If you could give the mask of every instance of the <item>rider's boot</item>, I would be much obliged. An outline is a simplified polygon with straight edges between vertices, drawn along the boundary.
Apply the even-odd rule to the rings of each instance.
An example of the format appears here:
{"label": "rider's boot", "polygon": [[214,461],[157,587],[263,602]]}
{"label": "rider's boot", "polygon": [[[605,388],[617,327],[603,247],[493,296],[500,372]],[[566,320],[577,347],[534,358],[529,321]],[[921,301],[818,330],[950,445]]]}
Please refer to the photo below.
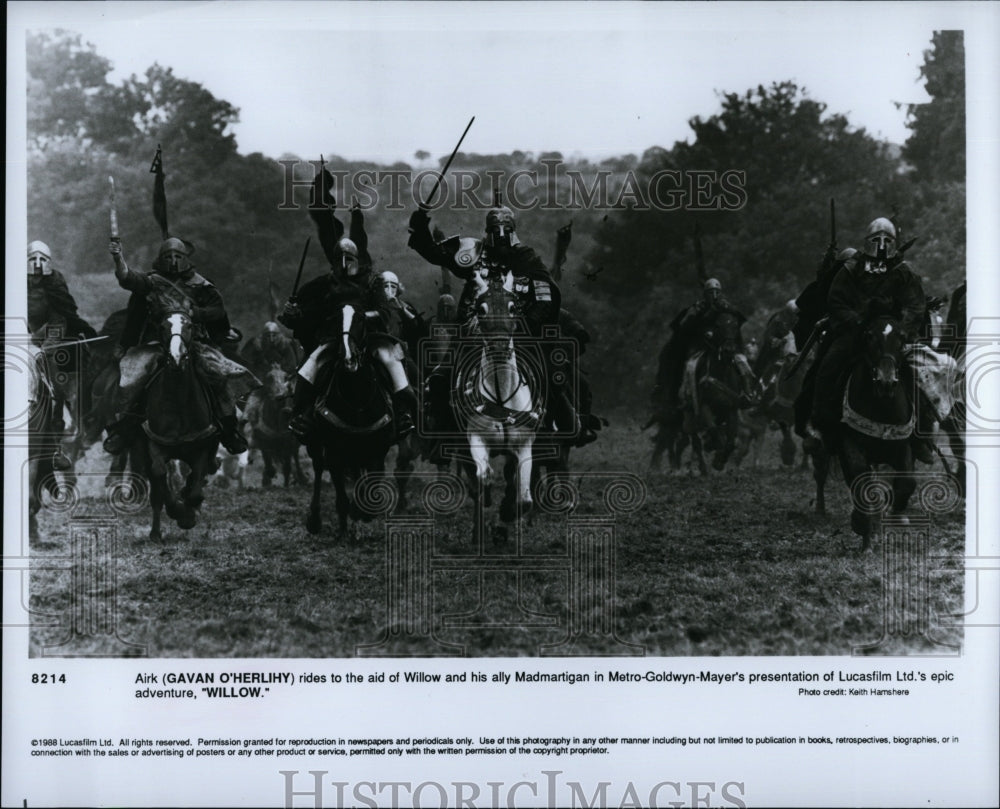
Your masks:
{"label": "rider's boot", "polygon": [[315,389],[313,385],[302,377],[297,377],[293,398],[291,417],[289,423],[289,430],[302,441],[313,428],[315,423],[314,411],[315,395]]}
{"label": "rider's boot", "polygon": [[415,429],[415,415],[417,407],[416,396],[412,387],[408,386],[392,394],[392,402],[395,420],[396,441],[400,440]]}
{"label": "rider's boot", "polygon": [[235,414],[231,414],[220,418],[219,423],[221,433],[220,438],[220,442],[227,451],[233,455],[238,455],[244,452],[249,448],[245,438],[240,431],[237,418]]}
{"label": "rider's boot", "polygon": [[914,458],[922,463],[929,465],[934,463],[935,457],[933,435],[933,418],[930,414],[930,404],[920,399],[917,404],[917,429],[910,438],[910,446]]}

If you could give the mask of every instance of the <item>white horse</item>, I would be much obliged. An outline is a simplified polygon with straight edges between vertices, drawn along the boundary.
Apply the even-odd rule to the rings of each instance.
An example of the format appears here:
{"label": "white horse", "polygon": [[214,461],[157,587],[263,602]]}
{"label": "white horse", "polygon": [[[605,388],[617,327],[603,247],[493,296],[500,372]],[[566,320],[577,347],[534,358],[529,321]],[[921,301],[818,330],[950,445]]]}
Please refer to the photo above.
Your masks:
{"label": "white horse", "polygon": [[487,279],[473,276],[478,288],[468,347],[457,373],[454,402],[458,418],[467,436],[471,460],[467,465],[474,507],[474,541],[481,546],[485,523],[485,506],[490,505],[491,457],[500,454],[506,456],[504,469],[505,493],[499,509],[502,524],[495,530],[494,541],[504,541],[508,535],[508,525],[532,509],[530,485],[533,441],[543,407],[544,376],[540,353],[529,349],[518,356],[519,335],[527,336],[517,299],[513,291],[513,276],[508,272],[504,277]]}

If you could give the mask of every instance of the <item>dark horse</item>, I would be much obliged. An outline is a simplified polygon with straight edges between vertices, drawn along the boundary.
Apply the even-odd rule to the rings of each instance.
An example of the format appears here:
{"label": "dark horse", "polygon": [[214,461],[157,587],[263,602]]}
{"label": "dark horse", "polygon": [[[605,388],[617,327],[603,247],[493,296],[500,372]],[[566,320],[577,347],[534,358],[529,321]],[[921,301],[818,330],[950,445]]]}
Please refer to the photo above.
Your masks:
{"label": "dark horse", "polygon": [[[153,512],[150,540],[161,539],[160,514],[162,509],[184,529],[191,529],[197,522],[197,511],[204,499],[203,489],[206,477],[214,471],[219,435],[214,419],[210,393],[196,371],[190,351],[194,332],[190,302],[159,292],[151,296],[150,314],[158,323],[159,343],[163,354],[146,388],[146,420],[129,447],[131,469],[149,479],[150,501]],[[169,481],[170,460],[181,460],[190,470],[180,491],[175,493]]]}
{"label": "dark horse", "polygon": [[703,351],[694,353],[687,360],[680,393],[681,414],[664,418],[654,442],[654,453],[651,466],[658,464],[664,450],[668,450],[672,468],[679,469],[683,451],[689,442],[701,474],[708,474],[702,450],[704,441],[714,448],[713,469],[722,470],[735,448],[739,426],[739,410],[753,403],[757,395],[756,383],[745,357],[740,352],[739,321],[733,314],[723,313],[717,317],[711,334],[706,336],[706,345]]}
{"label": "dark horse", "polygon": [[914,464],[910,440],[915,422],[911,394],[913,388],[909,370],[903,359],[904,340],[897,320],[886,315],[872,320],[860,336],[860,355],[850,372],[843,400],[843,417],[834,435],[824,436],[824,443],[835,445],[846,483],[851,491],[853,506],[851,521],[852,529],[862,537],[862,550],[869,549],[872,536],[880,530],[880,517],[877,509],[878,493],[872,486],[870,475],[880,463],[891,466],[897,474],[893,476],[893,513],[899,513],[905,509],[916,485],[913,470]]}
{"label": "dark horse", "polygon": [[[316,402],[316,426],[306,438],[305,445],[313,464],[313,489],[306,524],[308,532],[316,535],[322,529],[321,494],[323,471],[329,471],[335,488],[339,531],[342,536],[347,532],[349,515],[359,520],[371,517],[363,505],[350,498],[347,491],[348,476],[357,481],[365,472],[380,473],[384,471],[386,457],[395,440],[391,402],[371,355],[379,342],[392,340],[382,335],[365,333],[364,324],[354,324],[353,307],[344,306],[345,332],[337,360],[322,368],[316,384],[321,393]],[[402,352],[402,347],[394,344],[386,349]],[[337,346],[330,345],[329,351],[339,350]]]}
{"label": "dark horse", "polygon": [[263,388],[250,392],[244,413],[244,417],[249,428],[249,446],[260,450],[264,465],[262,485],[268,487],[277,474],[276,465],[280,465],[286,488],[292,482],[292,466],[294,465],[296,482],[300,484],[307,483],[299,462],[298,452],[299,442],[288,428],[288,413],[286,400],[290,394],[291,383],[285,371],[275,362],[265,376]]}

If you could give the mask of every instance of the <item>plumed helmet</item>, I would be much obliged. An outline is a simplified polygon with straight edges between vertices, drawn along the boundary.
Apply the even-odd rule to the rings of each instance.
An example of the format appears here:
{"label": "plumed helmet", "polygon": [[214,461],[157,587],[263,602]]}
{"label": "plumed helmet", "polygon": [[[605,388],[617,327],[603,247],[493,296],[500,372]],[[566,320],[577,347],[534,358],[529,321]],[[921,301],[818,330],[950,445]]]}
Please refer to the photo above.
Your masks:
{"label": "plumed helmet", "polygon": [[722,286],[719,280],[715,278],[710,278],[705,281],[703,288],[706,291],[713,290],[717,290],[721,292]]}
{"label": "plumed helmet", "polygon": [[27,249],[28,273],[35,275],[49,275],[52,273],[51,264],[51,251],[47,244],[38,240],[34,240],[29,243]]}
{"label": "plumed helmet", "polygon": [[277,323],[273,321],[267,321],[264,326],[264,334],[280,334],[280,329]]}
{"label": "plumed helmet", "polygon": [[864,251],[866,256],[883,262],[896,255],[896,228],[890,220],[883,217],[879,217],[871,222],[866,230]]}
{"label": "plumed helmet", "polygon": [[357,246],[354,241],[346,237],[339,239],[336,248],[338,259],[338,268],[343,272],[346,277],[356,277],[360,271],[359,252]]}
{"label": "plumed helmet", "polygon": [[516,225],[515,218],[512,210],[505,206],[498,206],[491,209],[487,215],[486,224],[487,244],[491,246],[512,246],[520,243],[515,233]]}

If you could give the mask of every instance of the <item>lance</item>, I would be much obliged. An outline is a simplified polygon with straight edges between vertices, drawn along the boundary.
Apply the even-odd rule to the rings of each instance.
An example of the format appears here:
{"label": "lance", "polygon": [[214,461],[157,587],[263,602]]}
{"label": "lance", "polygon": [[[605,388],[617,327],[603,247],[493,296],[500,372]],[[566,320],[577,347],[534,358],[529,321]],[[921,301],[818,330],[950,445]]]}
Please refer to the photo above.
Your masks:
{"label": "lance", "polygon": [[311,239],[311,237],[308,237],[305,243],[298,267],[297,273],[292,292],[291,299],[295,299],[301,278]]}
{"label": "lance", "polygon": [[836,233],[835,199],[831,197],[829,201],[830,213],[830,247],[835,250],[837,242]]}
{"label": "lance", "polygon": [[55,343],[43,344],[41,348],[44,351],[67,347],[67,346],[78,345],[106,340],[109,339],[109,335],[104,335],[91,338],[83,338],[75,340],[57,342]]}
{"label": "lance", "polygon": [[707,280],[707,273],[705,267],[701,239],[700,223],[696,222],[694,228],[694,246],[696,270],[698,275],[699,280],[703,283]]}
{"label": "lance", "polygon": [[110,188],[110,238],[114,241],[120,242],[120,237],[116,206],[116,194],[115,183],[113,177],[109,175],[108,179]]}
{"label": "lance", "polygon": [[472,116],[444,167],[438,177],[431,192],[424,202],[420,203],[420,207],[425,209],[429,208],[430,202],[434,199],[443,178],[447,172],[459,149],[467,133],[475,120],[475,116]]}

